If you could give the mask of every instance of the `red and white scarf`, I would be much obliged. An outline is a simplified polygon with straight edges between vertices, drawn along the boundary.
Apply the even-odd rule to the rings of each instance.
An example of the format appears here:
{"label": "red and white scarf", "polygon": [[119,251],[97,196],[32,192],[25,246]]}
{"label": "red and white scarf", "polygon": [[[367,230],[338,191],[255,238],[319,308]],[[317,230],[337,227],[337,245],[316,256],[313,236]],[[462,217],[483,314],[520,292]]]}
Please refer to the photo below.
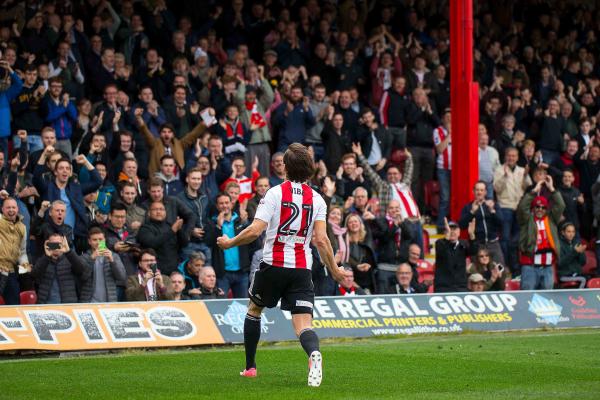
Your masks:
{"label": "red and white scarf", "polygon": [[266,126],[266,121],[258,111],[258,107],[257,106],[256,101],[252,102],[245,102],[246,108],[246,110],[251,111],[250,124],[258,127],[259,128]]}
{"label": "red and white scarf", "polygon": [[243,139],[244,137],[243,125],[240,123],[239,119],[237,119],[232,122],[227,121],[226,124],[226,131],[227,139],[232,139],[236,138]]}

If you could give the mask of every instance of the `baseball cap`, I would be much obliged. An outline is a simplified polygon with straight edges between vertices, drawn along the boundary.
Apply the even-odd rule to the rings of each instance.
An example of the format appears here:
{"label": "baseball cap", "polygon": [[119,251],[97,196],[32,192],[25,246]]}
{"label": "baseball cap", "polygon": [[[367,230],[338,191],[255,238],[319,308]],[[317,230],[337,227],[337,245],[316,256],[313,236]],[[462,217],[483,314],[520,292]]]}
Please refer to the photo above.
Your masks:
{"label": "baseball cap", "polygon": [[485,282],[485,278],[480,274],[478,273],[474,273],[469,276],[469,281],[474,283],[481,282]]}
{"label": "baseball cap", "polygon": [[542,206],[546,208],[548,207],[548,200],[543,196],[536,196],[532,202],[531,204],[531,208],[537,207],[538,206]]}

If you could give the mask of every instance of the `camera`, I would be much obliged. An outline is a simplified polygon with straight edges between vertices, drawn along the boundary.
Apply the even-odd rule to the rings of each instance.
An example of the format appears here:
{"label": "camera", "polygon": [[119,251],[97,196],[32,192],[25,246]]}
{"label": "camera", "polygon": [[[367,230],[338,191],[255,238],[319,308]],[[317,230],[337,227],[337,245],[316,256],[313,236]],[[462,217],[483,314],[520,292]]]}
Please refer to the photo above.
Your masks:
{"label": "camera", "polygon": [[61,248],[61,243],[53,242],[49,242],[47,245],[48,249],[51,250],[57,250]]}

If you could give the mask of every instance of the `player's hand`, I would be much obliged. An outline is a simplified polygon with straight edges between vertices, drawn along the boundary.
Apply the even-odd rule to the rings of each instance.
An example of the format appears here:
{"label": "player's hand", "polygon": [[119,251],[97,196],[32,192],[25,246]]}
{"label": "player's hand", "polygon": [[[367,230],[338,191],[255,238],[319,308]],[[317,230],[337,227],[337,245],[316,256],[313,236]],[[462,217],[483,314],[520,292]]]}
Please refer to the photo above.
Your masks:
{"label": "player's hand", "polygon": [[230,241],[231,243],[231,239],[224,235],[217,238],[217,245],[223,250],[229,249],[231,246]]}
{"label": "player's hand", "polygon": [[345,276],[345,271],[343,267],[336,267],[330,270],[331,276],[336,282],[341,283],[343,280]]}

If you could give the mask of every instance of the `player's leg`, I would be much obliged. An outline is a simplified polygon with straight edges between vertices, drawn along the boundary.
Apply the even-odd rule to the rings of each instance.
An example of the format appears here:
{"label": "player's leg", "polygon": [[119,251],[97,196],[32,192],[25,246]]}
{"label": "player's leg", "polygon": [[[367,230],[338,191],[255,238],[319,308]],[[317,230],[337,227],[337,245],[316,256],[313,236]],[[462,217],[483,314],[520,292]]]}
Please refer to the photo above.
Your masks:
{"label": "player's leg", "polygon": [[257,347],[260,338],[261,328],[261,315],[263,307],[258,306],[251,300],[250,300],[244,323],[244,341],[246,360],[246,365],[245,370],[240,374],[243,376],[256,376],[256,364],[255,360]]}
{"label": "player's leg", "polygon": [[306,313],[298,313],[296,314],[292,314],[292,322],[295,332],[298,337],[303,348],[309,358],[308,386],[320,386],[322,378],[322,356],[320,352],[318,335],[314,331],[312,328],[312,314]]}

